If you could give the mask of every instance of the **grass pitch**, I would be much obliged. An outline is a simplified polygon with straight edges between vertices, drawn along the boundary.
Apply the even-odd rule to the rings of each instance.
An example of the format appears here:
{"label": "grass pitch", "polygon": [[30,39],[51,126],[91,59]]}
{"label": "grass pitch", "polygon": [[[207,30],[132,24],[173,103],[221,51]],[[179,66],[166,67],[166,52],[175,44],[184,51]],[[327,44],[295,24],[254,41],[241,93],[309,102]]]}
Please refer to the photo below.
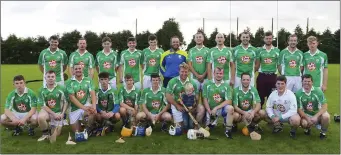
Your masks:
{"label": "grass pitch", "polygon": [[[69,131],[71,132],[70,126],[63,127],[63,134],[57,138],[57,142],[52,145],[47,142],[36,142],[41,135],[40,129],[36,129],[36,135],[32,137],[28,136],[26,131],[19,136],[15,137],[11,136],[12,131],[7,131],[2,127],[0,128],[1,134],[1,154],[15,153],[36,154],[48,153],[63,154],[108,154],[117,154],[132,153],[136,154],[143,153],[164,153],[213,154],[217,153],[222,154],[274,154],[278,153],[283,154],[291,153],[298,154],[340,154],[340,125],[332,120],[334,113],[340,114],[340,102],[340,65],[329,65],[329,72],[328,89],[326,95],[328,103],[328,111],[331,115],[331,124],[327,133],[327,139],[321,141],[319,138],[319,131],[313,128],[311,137],[303,134],[303,129],[299,128],[297,132],[297,140],[292,140],[289,136],[289,126],[286,124],[283,132],[273,135],[270,128],[263,122],[261,123],[264,133],[261,141],[253,141],[248,137],[241,135],[242,124],[238,125],[239,131],[233,134],[233,140],[227,139],[224,134],[224,128],[221,122],[211,133],[212,136],[219,137],[219,140],[201,140],[193,141],[187,140],[186,135],[178,136],[171,136],[165,133],[160,132],[160,125],[155,129],[151,137],[133,137],[125,139],[126,143],[122,144],[115,143],[114,141],[119,138],[120,130],[110,133],[103,137],[92,137],[86,142],[80,142],[73,146],[65,145]],[[5,100],[8,93],[13,90],[12,79],[14,75],[21,74],[28,80],[42,79],[42,74],[39,70],[37,65],[1,65],[1,114],[4,110]],[[27,86],[36,91],[43,84],[41,82],[27,84]],[[115,129],[119,129],[120,123],[115,126]],[[97,78],[95,78],[95,83],[97,86]]]}

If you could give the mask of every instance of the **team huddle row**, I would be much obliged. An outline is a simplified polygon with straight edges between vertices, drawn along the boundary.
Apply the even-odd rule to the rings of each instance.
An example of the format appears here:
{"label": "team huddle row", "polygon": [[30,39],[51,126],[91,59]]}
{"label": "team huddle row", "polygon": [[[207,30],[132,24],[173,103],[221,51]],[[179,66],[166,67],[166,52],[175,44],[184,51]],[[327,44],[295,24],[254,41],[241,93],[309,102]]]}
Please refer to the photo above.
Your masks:
{"label": "team huddle row", "polygon": [[[203,33],[199,30],[195,36],[197,46],[192,48],[188,53],[179,49],[179,37],[171,37],[171,49],[165,52],[157,47],[157,38],[153,35],[149,37],[149,47],[142,51],[136,50],[136,38],[129,38],[127,44],[129,48],[121,53],[119,62],[117,52],[111,49],[111,40],[107,37],[102,39],[103,50],[98,52],[95,60],[92,54],[86,51],[86,39],[80,39],[78,43],[78,50],[72,53],[68,59],[64,51],[58,48],[58,38],[50,37],[50,47],[42,51],[39,58],[40,69],[44,74],[44,84],[39,90],[37,95],[30,89],[25,86],[24,76],[16,76],[13,81],[16,89],[7,96],[5,114],[1,115],[1,125],[16,127],[13,135],[17,135],[22,131],[22,127],[29,122],[29,134],[34,135],[34,126],[38,124],[43,132],[43,136],[38,141],[46,140],[55,126],[63,126],[65,122],[64,114],[68,113],[73,132],[80,131],[82,119],[90,135],[96,132],[96,128],[105,126],[110,131],[115,123],[122,119],[124,127],[130,124],[136,125],[143,121],[147,121],[151,126],[160,121],[162,130],[166,131],[171,121],[185,131],[193,128],[193,123],[185,111],[185,106],[194,114],[197,121],[204,124],[210,129],[216,127],[218,116],[224,117],[225,134],[228,138],[232,138],[232,131],[237,130],[237,123],[243,121],[249,131],[263,131],[258,124],[262,119],[273,124],[273,133],[282,131],[283,122],[287,122],[291,125],[290,136],[295,139],[297,127],[301,125],[304,129],[304,133],[309,135],[311,126],[316,125],[321,129],[320,138],[325,138],[329,122],[326,100],[323,93],[326,89],[327,81],[327,55],[317,49],[318,43],[316,37],[309,37],[307,41],[310,50],[304,54],[296,48],[297,38],[294,34],[288,38],[289,46],[281,52],[271,44],[272,40],[272,33],[266,33],[264,39],[265,45],[258,49],[249,44],[250,38],[247,32],[241,34],[241,45],[231,49],[224,46],[225,37],[221,34],[217,34],[216,38],[217,46],[211,49],[203,47]],[[93,81],[94,67],[98,73],[99,85],[96,90]],[[71,78],[66,81],[63,74],[68,66]],[[122,87],[117,90],[116,73],[120,76]],[[255,87],[254,76],[255,70],[259,73]],[[266,98],[266,110],[261,110],[264,103]],[[43,107],[38,114],[37,106]],[[277,71],[282,75],[277,77]],[[140,72],[142,68],[144,77]]]}

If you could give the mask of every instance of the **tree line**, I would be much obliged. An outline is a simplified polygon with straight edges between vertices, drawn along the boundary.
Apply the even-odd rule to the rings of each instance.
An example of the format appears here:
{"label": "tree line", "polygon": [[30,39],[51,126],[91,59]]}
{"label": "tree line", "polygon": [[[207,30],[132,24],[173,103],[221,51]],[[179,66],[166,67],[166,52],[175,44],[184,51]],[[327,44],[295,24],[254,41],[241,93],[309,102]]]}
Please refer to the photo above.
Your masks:
{"label": "tree line", "polygon": [[[1,37],[1,64],[36,64],[41,51],[49,46],[48,39],[43,36],[20,38],[13,34],[5,40]],[[59,44],[59,48],[64,49],[68,55],[77,49],[77,43],[79,38],[84,37],[87,41],[87,50],[95,56],[98,51],[102,49],[101,40],[104,36],[110,37],[113,41],[113,48],[121,51],[127,48],[126,41],[128,38],[134,36],[131,31],[125,30],[115,33],[108,33],[104,32],[99,34],[88,30],[83,36],[77,29],[72,31],[63,33],[62,35],[56,34],[60,39]],[[340,29],[332,33],[328,28],[322,33],[317,32],[312,28],[305,34],[299,24],[297,25],[294,32],[298,37],[298,43],[297,47],[304,52],[308,51],[306,38],[312,35],[315,36],[319,39],[320,44],[318,48],[327,54],[329,63],[340,63]],[[180,25],[173,17],[164,22],[162,27],[155,34],[158,38],[158,42],[159,46],[166,50],[170,48],[170,38],[175,35],[179,36],[181,42],[186,45],[182,32],[180,30]],[[281,28],[278,33],[279,38],[274,38],[273,45],[276,46],[278,41],[278,48],[282,50],[287,46],[287,38],[291,33],[284,28]],[[260,47],[263,46],[263,38],[266,31],[262,26],[253,35],[251,32],[251,44],[256,47]],[[148,36],[153,33],[147,31],[143,31],[135,36],[137,40],[137,49],[143,49],[149,46],[148,43]],[[205,38],[204,45],[210,48],[216,46],[215,37],[219,30],[217,28],[208,36],[204,35]],[[230,45],[230,34],[231,36],[231,46],[234,47],[241,43],[234,33],[228,34],[225,33],[225,45],[229,47]],[[186,51],[195,46],[194,35],[193,38],[187,47]],[[245,31],[252,31],[248,27]]]}

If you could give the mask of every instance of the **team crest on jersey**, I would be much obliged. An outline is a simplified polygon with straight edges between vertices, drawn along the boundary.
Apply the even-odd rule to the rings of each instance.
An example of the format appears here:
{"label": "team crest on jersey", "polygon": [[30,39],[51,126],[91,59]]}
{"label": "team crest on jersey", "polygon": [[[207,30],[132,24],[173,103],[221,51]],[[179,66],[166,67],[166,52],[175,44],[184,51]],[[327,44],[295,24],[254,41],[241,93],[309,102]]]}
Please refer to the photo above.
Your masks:
{"label": "team crest on jersey", "polygon": [[241,59],[243,63],[249,63],[251,58],[248,56],[242,56]]}
{"label": "team crest on jersey", "polygon": [[221,99],[220,94],[214,94],[213,97],[214,101],[217,103],[221,102],[222,98]]}
{"label": "team crest on jersey", "polygon": [[227,60],[226,59],[224,56],[221,56],[217,59],[220,64],[225,64]]}
{"label": "team crest on jersey", "polygon": [[135,59],[130,59],[128,62],[128,64],[132,67],[133,67],[137,64],[136,63]]}
{"label": "team crest on jersey", "polygon": [[283,113],[286,111],[285,106],[281,105],[283,104],[278,104],[277,106],[277,110]]}
{"label": "team crest on jersey", "polygon": [[82,90],[78,91],[76,94],[78,99],[82,99],[85,95],[85,92]]}
{"label": "team crest on jersey", "polygon": [[151,66],[155,66],[156,64],[156,60],[152,58],[149,60],[149,65]]}
{"label": "team crest on jersey", "polygon": [[57,63],[56,64],[56,60],[53,60],[49,61],[49,66],[53,68],[56,67]]}
{"label": "team crest on jersey", "polygon": [[111,67],[111,63],[109,62],[104,62],[103,67],[106,69],[110,69]]}
{"label": "team crest on jersey", "polygon": [[132,107],[133,105],[131,100],[127,99],[126,98],[125,102],[128,106]]}
{"label": "team crest on jersey", "polygon": [[107,100],[103,100],[102,99],[101,104],[103,107],[107,107],[108,100],[107,102]]}
{"label": "team crest on jersey", "polygon": [[265,58],[264,61],[265,64],[271,64],[272,63],[272,59],[270,58]]}
{"label": "team crest on jersey", "polygon": [[154,109],[158,109],[160,106],[160,102],[155,100],[153,101],[152,102],[152,106]]}
{"label": "team crest on jersey", "polygon": [[307,110],[309,111],[313,111],[313,103],[312,102],[308,102],[308,103],[306,107]]}
{"label": "team crest on jersey", "polygon": [[51,99],[47,101],[48,107],[50,108],[54,108],[56,104],[56,101],[53,99]]}
{"label": "team crest on jersey", "polygon": [[295,68],[296,66],[296,61],[294,60],[290,60],[289,63],[289,67],[291,68]]}
{"label": "team crest on jersey", "polygon": [[79,64],[83,69],[85,65],[86,64],[82,61],[80,61]]}
{"label": "team crest on jersey", "polygon": [[202,64],[203,62],[203,57],[202,56],[198,56],[196,57],[196,61],[198,64]]}
{"label": "team crest on jersey", "polygon": [[244,109],[248,109],[250,105],[250,104],[248,100],[244,100],[242,103],[242,108]]}
{"label": "team crest on jersey", "polygon": [[315,63],[311,62],[310,64],[309,62],[307,66],[309,70],[312,71],[316,69],[316,67]]}
{"label": "team crest on jersey", "polygon": [[27,108],[25,104],[21,103],[16,107],[21,111],[26,111]]}

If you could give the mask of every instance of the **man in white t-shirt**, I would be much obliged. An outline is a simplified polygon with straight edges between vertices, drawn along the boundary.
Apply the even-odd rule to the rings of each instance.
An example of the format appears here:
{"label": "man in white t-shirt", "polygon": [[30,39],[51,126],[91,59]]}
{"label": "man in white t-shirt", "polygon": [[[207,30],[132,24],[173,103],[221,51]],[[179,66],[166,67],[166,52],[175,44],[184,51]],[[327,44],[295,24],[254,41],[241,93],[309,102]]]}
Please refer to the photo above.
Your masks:
{"label": "man in white t-shirt", "polygon": [[[296,137],[296,130],[297,128],[300,124],[300,118],[297,112],[297,103],[295,95],[293,92],[286,88],[286,77],[284,76],[278,76],[276,80],[276,86],[277,90],[273,91],[270,95],[267,101],[266,106],[266,116],[264,116],[265,120],[269,122],[273,123],[274,127],[273,129],[273,133],[277,133],[283,130],[283,124],[281,123],[288,122],[291,126],[290,135],[291,139]],[[261,115],[265,113],[263,109],[261,113]]]}

